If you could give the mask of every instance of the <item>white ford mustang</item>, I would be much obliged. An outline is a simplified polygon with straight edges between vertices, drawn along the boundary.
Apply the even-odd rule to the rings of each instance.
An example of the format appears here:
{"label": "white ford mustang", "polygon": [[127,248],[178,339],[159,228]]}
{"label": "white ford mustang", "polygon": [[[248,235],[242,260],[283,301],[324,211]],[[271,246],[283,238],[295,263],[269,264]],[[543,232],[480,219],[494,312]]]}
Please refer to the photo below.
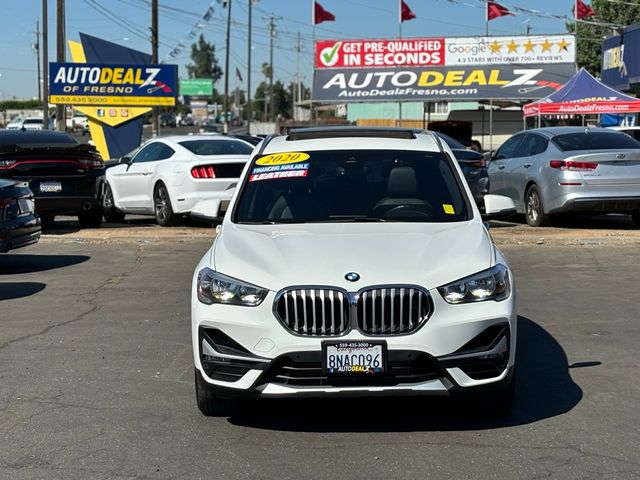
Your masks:
{"label": "white ford mustang", "polygon": [[103,197],[104,214],[107,221],[123,221],[125,214],[154,214],[158,223],[164,226],[175,224],[181,217],[198,211],[206,205],[208,212],[215,211],[215,216],[220,216],[228,204],[243,169],[253,148],[250,144],[241,140],[222,136],[172,136],[152,139],[127,156],[120,159],[119,164],[107,170],[105,191]]}
{"label": "white ford mustang", "polygon": [[506,259],[494,244],[482,220],[516,211],[511,199],[487,194],[482,217],[449,147],[432,134],[401,130],[329,128],[301,130],[265,140],[256,147],[211,249],[202,258],[194,273],[191,316],[197,404],[205,415],[227,414],[241,397],[476,394],[485,400],[478,403],[496,409],[509,408],[513,396],[516,336],[516,307],[513,277]]}

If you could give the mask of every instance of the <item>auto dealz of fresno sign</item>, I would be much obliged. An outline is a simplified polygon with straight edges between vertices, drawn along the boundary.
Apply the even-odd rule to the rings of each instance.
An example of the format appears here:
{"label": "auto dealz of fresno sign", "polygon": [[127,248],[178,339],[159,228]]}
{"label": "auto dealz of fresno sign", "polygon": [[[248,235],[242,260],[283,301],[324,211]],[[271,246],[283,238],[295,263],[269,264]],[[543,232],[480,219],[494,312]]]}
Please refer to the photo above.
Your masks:
{"label": "auto dealz of fresno sign", "polygon": [[540,98],[561,87],[575,72],[575,37],[568,35],[505,37],[416,38],[391,40],[358,40],[320,41],[316,43],[314,90],[314,100],[327,101],[404,100],[509,98],[514,99],[531,99]]}
{"label": "auto dealz of fresno sign", "polygon": [[177,65],[117,65],[74,63],[50,63],[50,103],[57,103],[78,105],[171,106],[175,105],[177,93]]}

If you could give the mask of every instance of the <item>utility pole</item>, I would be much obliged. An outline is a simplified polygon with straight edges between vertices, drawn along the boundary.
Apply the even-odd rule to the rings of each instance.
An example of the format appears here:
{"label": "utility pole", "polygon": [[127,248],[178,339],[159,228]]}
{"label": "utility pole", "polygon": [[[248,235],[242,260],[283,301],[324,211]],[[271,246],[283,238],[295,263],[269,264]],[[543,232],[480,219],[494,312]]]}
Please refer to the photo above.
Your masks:
{"label": "utility pole", "polygon": [[250,126],[252,113],[251,94],[251,68],[252,32],[252,8],[253,0],[248,0],[248,51],[247,56],[248,60],[247,75],[247,96],[246,108],[248,109],[247,120],[247,132],[250,136],[251,132]]}
{"label": "utility pole", "polygon": [[276,121],[275,111],[273,79],[274,70],[273,65],[273,50],[275,34],[275,29],[274,18],[272,15],[269,19],[270,43],[270,59],[269,63],[270,67],[269,71],[270,75],[269,81],[270,95],[270,113],[271,121],[274,122]]}
{"label": "utility pole", "polygon": [[[66,62],[66,42],[65,35],[66,37],[65,18],[65,0],[57,0],[57,11],[56,15],[57,27],[57,61],[61,63]],[[56,107],[56,129],[59,131],[66,131],[66,106],[59,104]]]}
{"label": "utility pole", "polygon": [[43,73],[42,71],[43,81],[42,87],[43,95],[43,129],[47,130],[49,129],[48,116],[48,102],[49,98],[48,77],[48,4],[47,0],[42,0],[42,15],[43,29],[42,33],[43,59]]}
{"label": "utility pole", "polygon": [[301,42],[301,33],[299,32],[297,33],[296,64],[296,81],[297,99],[296,103],[296,95],[294,92],[293,99],[293,117],[294,121],[298,121],[297,114],[298,109],[296,104],[301,101],[301,93],[300,70],[300,64]]}
{"label": "utility pole", "polygon": [[229,120],[228,116],[229,110],[229,85],[230,69],[229,65],[230,53],[230,39],[231,17],[232,0],[226,0],[227,4],[228,12],[227,20],[226,41],[225,64],[224,102],[224,123],[223,127],[225,136],[229,133]]}
{"label": "utility pole", "polygon": [[40,20],[36,19],[34,32],[35,38],[33,47],[36,54],[37,62],[37,86],[38,100],[41,101],[42,99],[41,87],[40,83],[41,79],[40,58],[40,42],[39,38],[40,34],[39,27],[39,21]]}
{"label": "utility pole", "polygon": [[[152,63],[157,65],[158,61],[158,0],[152,0],[151,5],[151,36],[152,58]],[[159,134],[159,128],[158,107],[153,107],[152,112],[152,136],[155,137]]]}

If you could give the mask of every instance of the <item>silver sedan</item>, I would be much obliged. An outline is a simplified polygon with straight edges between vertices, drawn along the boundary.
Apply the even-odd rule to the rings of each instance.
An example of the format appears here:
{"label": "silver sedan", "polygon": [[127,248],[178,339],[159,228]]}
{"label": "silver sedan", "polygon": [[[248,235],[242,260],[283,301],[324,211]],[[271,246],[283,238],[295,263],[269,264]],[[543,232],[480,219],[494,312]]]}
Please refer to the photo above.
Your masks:
{"label": "silver sedan", "polygon": [[640,142],[623,133],[607,129],[578,127],[549,127],[519,132],[506,141],[497,151],[488,167],[491,193],[511,197],[519,213],[524,213],[528,224],[532,226],[542,226],[548,224],[554,215],[565,213],[590,212],[631,214],[636,225],[640,225]]}

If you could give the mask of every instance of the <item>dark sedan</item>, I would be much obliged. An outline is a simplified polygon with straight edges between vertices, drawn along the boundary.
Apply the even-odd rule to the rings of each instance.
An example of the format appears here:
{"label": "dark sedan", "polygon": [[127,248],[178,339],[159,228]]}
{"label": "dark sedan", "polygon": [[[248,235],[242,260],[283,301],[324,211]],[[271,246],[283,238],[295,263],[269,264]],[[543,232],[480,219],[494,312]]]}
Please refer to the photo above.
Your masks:
{"label": "dark sedan", "polygon": [[450,148],[460,166],[470,188],[476,203],[481,209],[484,208],[484,195],[488,194],[490,185],[486,160],[483,154],[469,149],[457,140],[445,134],[433,131],[433,133],[442,139]]}
{"label": "dark sedan", "polygon": [[34,206],[31,192],[26,183],[16,181],[0,179],[0,253],[37,243],[41,233],[40,220],[34,212]]}
{"label": "dark sedan", "polygon": [[103,160],[93,146],[79,143],[70,135],[63,132],[41,131],[0,131],[0,177],[28,182],[35,198],[35,210],[41,218],[43,226],[51,226],[56,215],[67,215],[78,216],[81,227],[97,227],[103,222],[99,194],[105,171]]}

